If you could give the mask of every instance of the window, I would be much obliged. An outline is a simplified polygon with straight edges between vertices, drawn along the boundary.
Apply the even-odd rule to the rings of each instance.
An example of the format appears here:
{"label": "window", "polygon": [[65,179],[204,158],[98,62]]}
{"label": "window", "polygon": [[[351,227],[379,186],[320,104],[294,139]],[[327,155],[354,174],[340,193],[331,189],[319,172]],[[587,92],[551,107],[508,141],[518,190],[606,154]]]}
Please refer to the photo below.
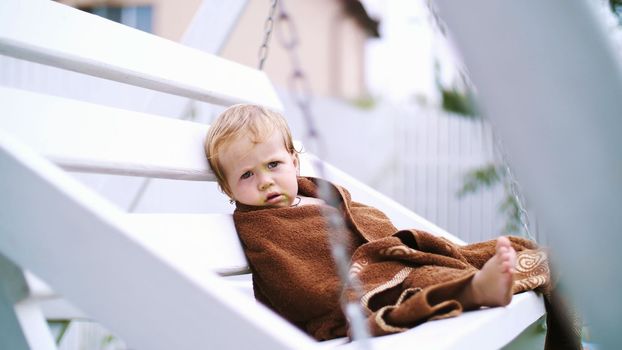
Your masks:
{"label": "window", "polygon": [[619,5],[615,5],[613,9],[615,14],[617,15],[620,23],[622,26],[622,4],[617,4]]}
{"label": "window", "polygon": [[622,0],[609,0],[609,4],[612,11],[618,18],[619,24],[622,25]]}
{"label": "window", "polygon": [[152,5],[144,5],[142,6],[104,6],[80,7],[79,9],[108,19],[134,28],[151,33],[152,31]]}

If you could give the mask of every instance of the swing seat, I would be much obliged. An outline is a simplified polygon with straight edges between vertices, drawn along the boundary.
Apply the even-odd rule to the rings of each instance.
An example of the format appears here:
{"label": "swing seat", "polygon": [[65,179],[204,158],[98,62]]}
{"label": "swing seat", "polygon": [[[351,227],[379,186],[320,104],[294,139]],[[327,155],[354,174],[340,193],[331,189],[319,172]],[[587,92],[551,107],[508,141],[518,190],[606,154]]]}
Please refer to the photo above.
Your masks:
{"label": "swing seat", "polygon": [[[184,180],[215,181],[201,149],[207,127],[205,125],[0,86],[0,159],[2,200],[0,204],[0,324],[0,349],[55,349],[55,345],[45,322],[45,309],[48,318],[89,318],[101,323],[134,348],[144,349],[253,348],[271,349],[352,348],[358,344],[341,339],[318,343],[253,299],[248,267],[229,214],[128,214],[75,180],[67,171],[86,172]],[[7,0],[0,3],[0,53],[14,57],[221,105],[243,102],[259,103],[278,110],[283,107],[264,73],[132,29],[48,0]],[[544,314],[542,299],[532,292],[517,295],[509,306],[468,312],[456,318],[429,322],[403,333],[370,340],[377,347],[468,348],[494,349],[504,346]],[[421,228],[461,244],[460,240],[327,163],[326,178],[349,189],[354,200],[375,206],[386,213],[399,228]],[[301,160],[301,174],[315,176],[310,166],[313,155],[305,154]],[[79,41],[85,35],[103,40]],[[151,57],[148,63],[138,58]]]}

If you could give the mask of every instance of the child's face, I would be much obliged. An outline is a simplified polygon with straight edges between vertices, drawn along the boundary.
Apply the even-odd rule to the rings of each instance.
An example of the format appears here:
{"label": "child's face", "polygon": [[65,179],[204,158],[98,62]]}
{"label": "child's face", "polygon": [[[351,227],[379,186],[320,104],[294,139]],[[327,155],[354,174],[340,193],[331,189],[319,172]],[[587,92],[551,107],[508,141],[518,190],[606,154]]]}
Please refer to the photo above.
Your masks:
{"label": "child's face", "polygon": [[297,171],[298,161],[294,154],[289,153],[286,149],[282,135],[276,132],[264,142],[255,144],[246,136],[237,139],[222,149],[220,159],[230,191],[229,195],[235,200],[241,203],[254,206],[281,207],[291,206],[295,199],[298,191],[297,178]]}

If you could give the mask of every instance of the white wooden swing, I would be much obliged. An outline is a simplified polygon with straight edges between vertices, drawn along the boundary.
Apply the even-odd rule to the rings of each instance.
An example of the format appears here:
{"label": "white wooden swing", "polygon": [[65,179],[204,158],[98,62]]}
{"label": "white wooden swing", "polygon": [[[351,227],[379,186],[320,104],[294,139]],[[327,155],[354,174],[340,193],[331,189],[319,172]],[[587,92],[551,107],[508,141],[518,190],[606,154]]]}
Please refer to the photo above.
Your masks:
{"label": "white wooden swing", "polygon": [[[66,170],[162,178],[213,181],[201,148],[207,126],[201,124],[106,107],[63,98],[0,87],[0,250],[0,349],[55,349],[54,343],[46,328],[45,317],[37,305],[44,299],[61,296],[79,308],[66,317],[89,315],[137,349],[173,349],[226,348],[295,349],[329,347],[355,348],[357,344],[338,340],[319,344],[248,296],[248,281],[230,280],[222,276],[243,273],[247,268],[229,215],[126,214],[67,175]],[[7,0],[0,2],[0,50],[1,54],[221,105],[243,102],[259,103],[277,109],[283,108],[273,88],[263,73],[79,11],[49,0]],[[504,346],[544,314],[543,301],[532,292],[517,295],[510,306],[469,312],[456,318],[426,323],[405,333],[372,339],[373,348],[467,348],[492,349]],[[355,200],[373,205],[387,213],[398,227],[416,227],[460,241],[439,228],[327,164],[327,178],[350,189]],[[313,176],[308,157],[302,160],[302,174]],[[44,285],[32,273],[46,281]],[[55,23],[51,28],[41,23]]]}

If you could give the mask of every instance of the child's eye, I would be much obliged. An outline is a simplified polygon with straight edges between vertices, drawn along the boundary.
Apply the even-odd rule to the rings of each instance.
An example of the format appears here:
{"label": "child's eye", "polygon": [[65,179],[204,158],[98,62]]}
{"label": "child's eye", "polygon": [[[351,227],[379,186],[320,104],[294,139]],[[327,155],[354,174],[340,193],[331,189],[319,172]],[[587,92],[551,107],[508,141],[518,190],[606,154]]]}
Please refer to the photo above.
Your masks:
{"label": "child's eye", "polygon": [[268,163],[267,166],[268,169],[272,169],[277,167],[279,163],[278,161],[275,161]]}
{"label": "child's eye", "polygon": [[240,178],[243,179],[247,179],[253,174],[249,171],[246,171],[246,172],[242,174]]}

